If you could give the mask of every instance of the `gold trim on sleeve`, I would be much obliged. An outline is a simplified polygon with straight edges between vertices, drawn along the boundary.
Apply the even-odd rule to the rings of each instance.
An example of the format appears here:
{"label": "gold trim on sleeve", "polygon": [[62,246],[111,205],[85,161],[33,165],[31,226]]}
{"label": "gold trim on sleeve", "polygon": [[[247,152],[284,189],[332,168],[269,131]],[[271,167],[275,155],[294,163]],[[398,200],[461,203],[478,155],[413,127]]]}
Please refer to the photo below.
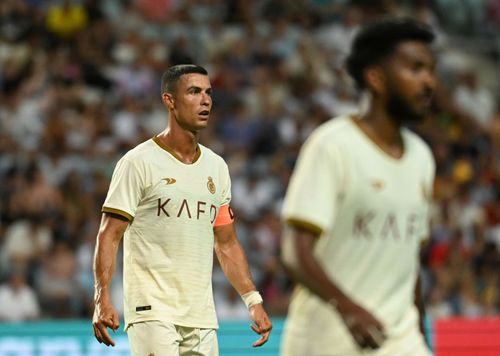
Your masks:
{"label": "gold trim on sleeve", "polygon": [[312,232],[319,235],[323,232],[323,229],[316,225],[312,223],[303,220],[291,218],[286,220],[286,223],[292,226],[301,228]]}
{"label": "gold trim on sleeve", "polygon": [[133,220],[133,216],[121,210],[107,207],[103,207],[101,211],[104,213],[108,213],[118,215],[125,218],[129,221],[131,222]]}

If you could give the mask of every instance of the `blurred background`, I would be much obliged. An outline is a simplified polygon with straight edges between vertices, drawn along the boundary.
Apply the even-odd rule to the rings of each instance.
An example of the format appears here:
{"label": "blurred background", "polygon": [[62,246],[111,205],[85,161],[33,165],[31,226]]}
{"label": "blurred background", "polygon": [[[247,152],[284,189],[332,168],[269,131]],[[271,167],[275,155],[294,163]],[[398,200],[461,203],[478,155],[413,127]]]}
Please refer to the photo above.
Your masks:
{"label": "blurred background", "polygon": [[[500,0],[415,0],[411,1],[311,0],[82,0],[78,1],[2,0],[0,4],[0,324],[0,336],[15,328],[15,323],[38,320],[63,322],[91,318],[93,293],[92,259],[101,208],[115,164],[126,151],[164,129],[169,116],[160,101],[160,75],[170,65],[193,62],[208,68],[214,92],[214,107],[209,128],[202,133],[201,142],[226,158],[232,175],[233,207],[237,217],[237,231],[247,253],[255,281],[271,314],[278,319],[285,316],[293,285],[279,261],[281,224],[279,216],[282,199],[301,144],[315,127],[337,115],[358,112],[359,96],[342,66],[353,36],[363,22],[379,16],[411,16],[432,25],[438,36],[435,45],[439,86],[432,112],[424,123],[414,128],[432,147],[437,163],[431,239],[422,254],[423,295],[429,320],[429,330],[432,335],[438,321],[457,317],[496,320],[500,307]],[[214,266],[214,291],[220,320],[248,320],[247,310],[218,267]],[[122,312],[122,273],[119,261],[113,284],[114,305]]]}

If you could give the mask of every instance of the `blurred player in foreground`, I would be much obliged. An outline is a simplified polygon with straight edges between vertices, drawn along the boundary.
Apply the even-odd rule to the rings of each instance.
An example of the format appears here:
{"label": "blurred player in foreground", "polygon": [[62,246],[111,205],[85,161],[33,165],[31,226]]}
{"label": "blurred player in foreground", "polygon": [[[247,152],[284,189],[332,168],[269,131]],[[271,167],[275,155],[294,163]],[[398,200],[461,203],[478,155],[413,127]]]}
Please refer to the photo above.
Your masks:
{"label": "blurred player in foreground", "polygon": [[344,355],[349,356],[361,355],[416,356],[430,355],[419,324],[419,300],[418,296],[419,252],[421,244],[428,234],[428,215],[435,170],[435,164],[429,147],[416,135],[403,127],[403,123],[422,120],[429,109],[435,87],[434,61],[430,46],[434,36],[427,27],[407,19],[383,19],[366,25],[355,38],[347,64],[348,70],[360,89],[370,92],[371,99],[368,109],[362,117],[339,117],[324,124],[312,133],[301,150],[286,196],[282,214],[286,222],[282,250],[283,261],[298,283],[290,306],[282,343],[282,356]]}
{"label": "blurred player in foreground", "polygon": [[119,329],[119,317],[111,303],[109,290],[114,270],[118,246],[124,235],[124,292],[125,326],[133,355],[219,355],[216,331],[218,326],[214,306],[211,281],[214,249],[224,272],[231,283],[244,300],[254,323],[253,330],[262,336],[253,344],[260,347],[268,340],[272,325],[262,305],[262,299],[252,281],[244,251],[237,239],[230,206],[231,188],[228,167],[222,158],[209,149],[198,143],[199,132],[207,126],[212,103],[210,82],[205,68],[193,65],[180,65],[169,68],[162,77],[162,100],[169,113],[168,128],[155,137],[137,146],[123,156],[116,166],[102,211],[103,215],[97,238],[94,265],[95,289],[95,308],[93,322],[95,336],[99,342],[115,346],[106,328]]}

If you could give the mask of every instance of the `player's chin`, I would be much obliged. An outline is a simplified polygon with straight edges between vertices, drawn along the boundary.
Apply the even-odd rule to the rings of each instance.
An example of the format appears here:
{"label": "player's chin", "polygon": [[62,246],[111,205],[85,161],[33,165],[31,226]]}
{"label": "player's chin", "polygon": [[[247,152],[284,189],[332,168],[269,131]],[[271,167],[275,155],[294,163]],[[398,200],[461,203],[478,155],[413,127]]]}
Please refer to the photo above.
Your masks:
{"label": "player's chin", "polygon": [[208,118],[204,119],[199,120],[198,125],[199,126],[202,128],[206,128],[208,126],[208,122],[209,122]]}
{"label": "player's chin", "polygon": [[208,125],[208,119],[206,120],[199,120],[196,124],[195,126],[195,130],[201,130],[205,129]]}
{"label": "player's chin", "polygon": [[427,115],[422,115],[418,114],[420,115],[415,115],[411,117],[409,121],[414,123],[417,124],[424,122],[427,117]]}
{"label": "player's chin", "polygon": [[425,119],[430,113],[432,109],[432,99],[430,98],[428,99],[426,99],[421,102],[420,102],[415,111],[416,111],[416,115],[422,117],[422,119]]}
{"label": "player's chin", "polygon": [[409,116],[410,121],[418,123],[423,121],[430,115],[431,109],[430,105],[424,104],[416,106],[411,111],[408,116]]}

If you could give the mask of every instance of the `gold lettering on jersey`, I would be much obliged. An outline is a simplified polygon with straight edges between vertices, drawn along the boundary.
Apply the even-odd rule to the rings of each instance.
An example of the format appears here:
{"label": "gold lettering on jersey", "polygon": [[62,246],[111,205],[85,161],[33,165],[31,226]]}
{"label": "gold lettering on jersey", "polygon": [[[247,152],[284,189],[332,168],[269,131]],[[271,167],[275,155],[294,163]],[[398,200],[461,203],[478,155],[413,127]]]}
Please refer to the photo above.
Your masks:
{"label": "gold lettering on jersey", "polygon": [[358,214],[356,215],[354,220],[353,233],[355,237],[360,236],[368,238],[371,238],[372,236],[368,226],[370,222],[375,216],[376,215],[372,212],[368,212],[367,214],[362,214],[364,215]]}
{"label": "gold lettering on jersey", "polygon": [[162,205],[161,199],[158,199],[157,212],[157,216],[160,216],[160,212],[161,212],[168,217],[171,217],[165,209],[166,205],[168,204],[171,199],[167,199]]}
{"label": "gold lettering on jersey", "polygon": [[213,203],[210,207],[210,214],[209,212],[210,218],[212,220],[210,220],[212,224],[214,223],[217,217],[218,212],[216,206],[214,206]]}
{"label": "gold lettering on jersey", "polygon": [[208,178],[207,187],[210,193],[215,194],[216,190],[216,187],[213,181],[212,177],[209,176]]}
{"label": "gold lettering on jersey", "polygon": [[397,224],[396,217],[393,213],[389,213],[386,218],[383,225],[381,232],[381,236],[384,240],[385,239],[390,235],[391,235],[396,239],[400,239],[400,235],[399,230]]}
{"label": "gold lettering on jersey", "polygon": [[169,205],[174,207],[178,205],[169,198],[164,200],[160,198],[157,201],[157,216],[160,217],[161,216],[169,218],[171,215],[177,218],[184,218],[193,219],[194,217],[190,211],[196,211],[195,218],[196,216],[196,220],[201,220],[205,215],[209,220],[212,225],[215,221],[217,216],[218,210],[216,206],[210,203],[210,208],[207,210],[208,203],[204,201],[191,202],[186,199],[182,199],[178,209],[177,208],[175,212],[173,208],[168,209]]}
{"label": "gold lettering on jersey", "polygon": [[419,217],[416,213],[411,213],[406,216],[406,218],[402,217],[398,218],[396,214],[392,212],[385,214],[377,214],[374,210],[362,213],[357,213],[354,218],[353,225],[353,234],[355,238],[364,238],[371,241],[373,238],[386,240],[390,239],[394,241],[399,241],[403,240],[403,236],[407,240],[416,237],[421,237],[416,235],[418,232]]}
{"label": "gold lettering on jersey", "polygon": [[187,212],[189,218],[191,218],[191,214],[189,208],[189,206],[186,199],[183,199],[182,203],[179,209],[179,211],[177,215],[177,217],[180,217],[184,209],[185,208]]}
{"label": "gold lettering on jersey", "polygon": [[418,218],[419,217],[415,214],[409,214],[407,218],[406,234],[406,238],[408,238],[412,236],[416,233],[416,225]]}
{"label": "gold lettering on jersey", "polygon": [[174,184],[176,181],[176,179],[172,178],[163,178],[162,181],[164,181],[166,185]]}
{"label": "gold lettering on jersey", "polygon": [[200,215],[200,213],[204,213],[205,211],[206,210],[202,209],[202,205],[203,207],[207,204],[206,203],[202,201],[198,201],[197,206],[197,219],[199,219]]}

